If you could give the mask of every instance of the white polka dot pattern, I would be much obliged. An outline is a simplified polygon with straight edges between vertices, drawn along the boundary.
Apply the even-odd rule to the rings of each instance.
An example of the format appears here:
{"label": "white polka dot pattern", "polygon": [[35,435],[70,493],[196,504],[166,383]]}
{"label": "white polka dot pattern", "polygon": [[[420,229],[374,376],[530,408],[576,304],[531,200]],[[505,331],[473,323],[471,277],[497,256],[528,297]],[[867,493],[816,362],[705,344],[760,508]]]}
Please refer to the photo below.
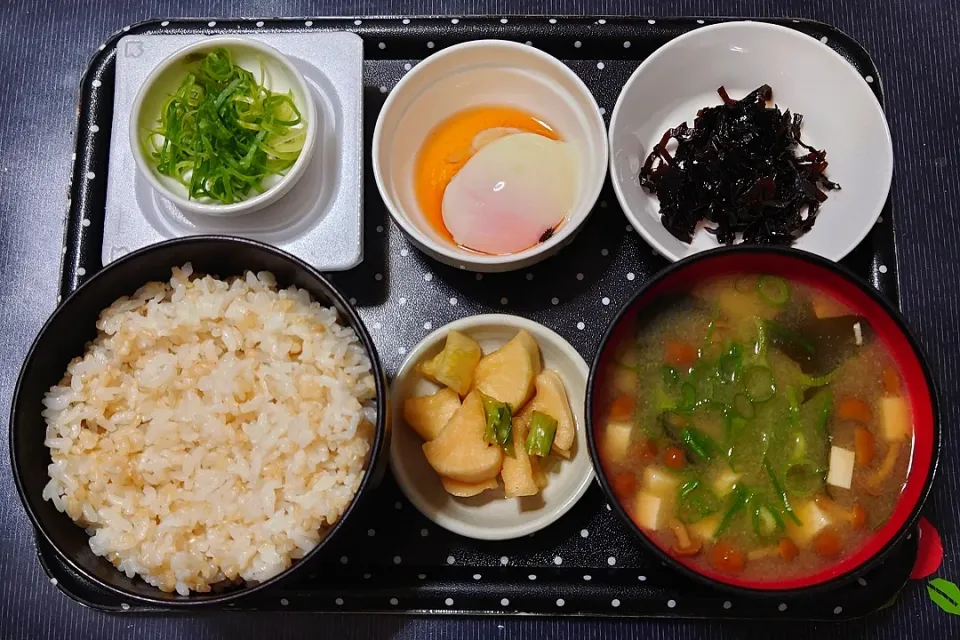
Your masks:
{"label": "white polka dot pattern", "polygon": [[[516,272],[480,274],[444,267],[415,248],[379,206],[365,210],[365,262],[354,270],[332,275],[370,327],[388,374],[394,373],[404,357],[426,334],[456,318],[492,310],[533,317],[561,333],[585,355],[592,355],[617,309],[665,263],[625,221],[614,193],[606,186],[592,216],[571,246],[554,258]],[[376,566],[426,582],[418,587],[442,583],[452,575],[477,590],[488,589],[487,609],[499,606],[527,612],[527,596],[495,591],[502,574],[538,584],[527,587],[540,589],[573,582],[596,588],[608,585],[608,575],[621,576],[635,592],[654,593],[661,609],[677,609],[677,616],[700,609],[683,591],[665,593],[659,570],[640,549],[620,537],[618,516],[596,504],[593,519],[573,520],[563,539],[537,536],[538,553],[527,553],[517,542],[503,543],[504,556],[493,555],[461,541],[453,544],[444,529],[422,527],[426,522],[406,501],[393,503],[398,513],[389,512],[391,497],[381,504],[394,520],[372,520],[356,531],[366,549],[377,548]],[[415,40],[409,36],[419,25],[401,31],[397,24],[417,23],[409,18],[351,20],[367,41],[368,59],[377,58],[377,74],[367,80],[366,115],[373,118],[389,92],[424,57],[476,32],[481,21],[496,34],[534,46],[522,29],[527,22],[537,24],[537,44],[568,61],[591,88],[604,87],[597,95],[601,116],[612,110],[617,93],[610,83],[622,83],[627,62],[634,61],[649,48],[643,32],[663,32],[671,28],[669,19],[618,19],[613,26],[617,36],[603,38],[604,19],[591,20],[580,31],[569,31],[564,18],[447,18],[434,40]],[[358,573],[375,566],[359,547],[346,547],[347,555],[332,555],[339,571],[372,581],[380,573]],[[634,612],[634,595],[609,589],[595,605],[597,613],[620,607],[620,615]],[[564,591],[541,596],[540,605],[579,613],[587,604]],[[82,157],[77,160],[78,175],[96,188],[106,183],[107,167]],[[426,607],[427,602],[413,602],[408,591],[379,592],[376,606],[384,610],[384,599],[399,610]],[[896,263],[891,258],[873,263],[879,282],[896,281]],[[825,602],[819,614],[852,615],[859,610],[844,600]],[[109,136],[109,123],[88,121],[86,130],[96,145]],[[750,609],[750,603],[712,600],[713,611],[734,609],[732,616]],[[302,608],[301,598],[281,598],[277,594],[271,598],[271,607]],[[72,220],[75,227],[102,231],[101,219],[85,217]],[[393,523],[410,524],[402,545],[386,544],[394,536]],[[235,22],[197,21],[199,29],[233,30]],[[274,32],[287,28],[281,22],[260,20],[246,24]],[[442,592],[433,594],[428,607],[453,606],[454,600]],[[844,44],[821,28],[814,35],[837,50]],[[860,75],[876,91],[880,82],[868,66]],[[768,614],[783,613],[792,602],[766,604]],[[454,592],[459,609],[469,611],[476,604]],[[346,592],[350,609],[363,611],[365,604]],[[313,28],[313,20],[290,23],[292,29]],[[73,270],[80,277],[87,276],[88,263]],[[893,233],[889,219],[877,233]],[[103,83],[95,78],[89,86],[99,90]],[[867,587],[867,579],[858,578],[859,587]],[[343,596],[331,601],[342,608]],[[391,32],[381,29],[389,21]]]}

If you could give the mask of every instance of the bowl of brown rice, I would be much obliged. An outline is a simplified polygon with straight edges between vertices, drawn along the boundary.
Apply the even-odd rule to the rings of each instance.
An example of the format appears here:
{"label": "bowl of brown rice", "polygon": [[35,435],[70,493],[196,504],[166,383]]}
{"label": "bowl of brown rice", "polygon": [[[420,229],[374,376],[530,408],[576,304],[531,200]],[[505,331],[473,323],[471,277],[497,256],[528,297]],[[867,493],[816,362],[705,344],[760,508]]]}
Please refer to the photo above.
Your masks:
{"label": "bowl of brown rice", "polygon": [[13,399],[10,426],[11,465],[20,497],[37,531],[69,567],[94,584],[130,600],[162,606],[222,604],[287,579],[317,558],[383,475],[388,434],[385,377],[371,338],[356,311],[326,278],[304,262],[268,245],[240,238],[197,236],[159,243],[127,255],[105,267],[63,301],[40,331],[23,365]]}

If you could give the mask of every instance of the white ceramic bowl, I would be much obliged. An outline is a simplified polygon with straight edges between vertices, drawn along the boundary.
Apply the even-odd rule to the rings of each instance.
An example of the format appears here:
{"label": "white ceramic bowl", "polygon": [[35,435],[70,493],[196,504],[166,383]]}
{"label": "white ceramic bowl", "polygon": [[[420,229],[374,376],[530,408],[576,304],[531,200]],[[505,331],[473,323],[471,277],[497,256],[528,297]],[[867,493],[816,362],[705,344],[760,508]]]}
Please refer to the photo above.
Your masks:
{"label": "white ceramic bowl", "polygon": [[[303,174],[312,156],[316,137],[316,106],[304,77],[290,60],[274,48],[251,38],[236,36],[221,36],[208,38],[178,50],[160,63],[147,77],[135,98],[130,121],[130,143],[138,169],[154,189],[184,211],[215,216],[235,216],[254,212],[276,201],[290,190]],[[220,47],[229,49],[235,63],[259,77],[262,62],[265,73],[264,85],[273,92],[284,93],[290,92],[306,124],[306,137],[300,156],[284,175],[268,177],[263,184],[267,187],[264,192],[240,202],[227,205],[210,200],[188,199],[188,190],[176,180],[158,173],[153,163],[145,155],[143,145],[144,131],[155,126],[163,103],[179,86],[185,75],[183,64],[187,56],[212,50]]]}
{"label": "white ceramic bowl", "polygon": [[[474,271],[493,272],[520,269],[548,257],[570,242],[591,211],[604,182],[608,156],[604,123],[595,99],[579,77],[558,59],[530,46],[501,40],[479,40],[456,45],[428,57],[405,76],[391,92],[378,117],[373,138],[372,153],[374,173],[380,193],[393,219],[420,249],[444,263]],[[485,255],[462,249],[438,235],[420,212],[414,189],[415,160],[425,139],[434,127],[457,112],[479,105],[499,105],[517,107],[542,119],[556,129],[565,140],[575,146],[579,161],[579,188],[575,206],[555,235],[547,241],[520,252],[502,256]]]}
{"label": "white ceramic bowl", "polygon": [[721,86],[736,100],[763,84],[771,85],[777,106],[803,115],[802,135],[804,142],[827,151],[827,177],[841,185],[842,190],[829,192],[813,228],[796,242],[794,247],[839,261],[867,235],[879,216],[889,193],[893,167],[893,154],[890,133],[880,106],[864,78],[836,52],[810,36],[789,28],[758,22],[731,22],[703,27],[672,40],[646,59],[630,77],[619,97],[610,121],[611,177],[615,193],[630,223],[662,255],[673,261],[719,245],[714,237],[700,228],[689,246],[672,236],[661,224],[658,199],[641,188],[638,178],[639,169],[665,131],[685,121],[692,126],[699,108],[721,104],[716,90]]}
{"label": "white ceramic bowl", "polygon": [[[417,509],[439,526],[466,537],[488,540],[512,539],[536,532],[557,520],[573,506],[588,488],[594,476],[586,439],[584,406],[588,373],[587,364],[575,349],[555,332],[535,322],[511,315],[485,314],[461,319],[437,329],[420,342],[408,356],[392,383],[391,404],[393,430],[390,455],[391,468],[400,488]],[[506,499],[502,486],[467,499],[453,497],[443,489],[439,477],[427,462],[422,450],[423,441],[403,420],[403,403],[406,398],[430,394],[438,390],[438,386],[420,377],[414,369],[418,363],[433,356],[441,350],[449,331],[454,330],[467,334],[479,342],[484,352],[488,353],[508,342],[520,329],[526,329],[536,340],[541,350],[544,368],[556,371],[563,381],[577,424],[577,435],[571,459],[559,462],[547,475],[549,483],[538,496]]]}

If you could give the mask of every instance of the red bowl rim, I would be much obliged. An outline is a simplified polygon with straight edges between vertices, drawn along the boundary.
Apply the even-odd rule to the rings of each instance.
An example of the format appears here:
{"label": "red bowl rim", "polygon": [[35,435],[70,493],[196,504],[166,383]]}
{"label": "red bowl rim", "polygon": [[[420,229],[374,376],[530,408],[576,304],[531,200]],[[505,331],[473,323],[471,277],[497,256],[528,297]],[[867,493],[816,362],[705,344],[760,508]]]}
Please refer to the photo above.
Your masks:
{"label": "red bowl rim", "polygon": [[[875,565],[900,542],[916,521],[931,490],[941,448],[941,433],[936,386],[922,352],[900,313],[874,289],[845,267],[808,252],[786,247],[752,246],[721,247],[697,254],[666,267],[649,280],[623,305],[605,331],[593,362],[588,382],[586,409],[588,444],[598,479],[613,509],[640,541],[670,566],[698,581],[730,591],[757,596],[795,595],[825,589],[852,578]],[[869,317],[878,334],[886,343],[899,367],[904,368],[907,359],[913,378],[904,376],[915,424],[915,440],[906,485],[892,514],[884,525],[855,552],[824,569],[811,574],[783,580],[767,581],[747,580],[690,565],[670,553],[635,524],[615,496],[604,471],[599,455],[594,426],[594,389],[608,354],[607,348],[618,329],[645,304],[644,298],[653,299],[668,290],[678,275],[709,260],[736,264],[764,262],[763,268],[768,271],[786,265],[808,267],[807,272],[801,278],[821,285],[824,277],[831,281],[828,290],[856,310],[880,313]],[[917,419],[918,403],[924,412],[922,422]],[[727,270],[734,272],[745,270],[741,267]]]}

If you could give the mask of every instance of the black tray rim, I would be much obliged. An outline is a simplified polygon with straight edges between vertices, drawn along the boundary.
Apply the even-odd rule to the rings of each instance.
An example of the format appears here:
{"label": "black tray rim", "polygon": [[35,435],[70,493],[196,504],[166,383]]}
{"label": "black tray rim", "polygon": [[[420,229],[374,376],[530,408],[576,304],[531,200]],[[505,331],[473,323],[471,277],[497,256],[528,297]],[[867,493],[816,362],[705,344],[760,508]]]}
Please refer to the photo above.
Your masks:
{"label": "black tray rim", "polygon": [[[371,608],[360,611],[348,610],[319,609],[312,611],[293,611],[293,613],[310,614],[371,615],[384,616],[429,616],[439,618],[480,619],[501,618],[569,619],[592,620],[664,620],[719,621],[772,622],[780,625],[795,622],[840,624],[865,619],[895,604],[901,593],[913,579],[906,575],[903,580],[899,580],[893,595],[873,609],[861,612],[856,615],[836,616],[830,618],[820,615],[809,617],[786,615],[775,620],[757,615],[722,617],[705,615],[645,614],[622,612],[601,613],[597,611],[587,612],[572,611],[561,613],[519,612],[507,612],[491,609],[457,609],[425,608],[395,609]],[[183,618],[193,614],[213,612],[242,613],[261,611],[277,612],[284,609],[247,607],[237,606],[234,601],[221,606],[213,605],[185,608],[162,607],[154,604],[133,606],[123,603],[118,607],[98,604],[65,587],[55,576],[49,561],[40,545],[39,531],[33,530],[36,537],[35,553],[44,572],[58,591],[84,608],[116,616],[143,616],[170,618]],[[895,553],[905,546],[912,546],[907,551],[916,554],[918,550],[919,526],[914,524],[889,553]],[[55,563],[60,561],[54,556]]]}

